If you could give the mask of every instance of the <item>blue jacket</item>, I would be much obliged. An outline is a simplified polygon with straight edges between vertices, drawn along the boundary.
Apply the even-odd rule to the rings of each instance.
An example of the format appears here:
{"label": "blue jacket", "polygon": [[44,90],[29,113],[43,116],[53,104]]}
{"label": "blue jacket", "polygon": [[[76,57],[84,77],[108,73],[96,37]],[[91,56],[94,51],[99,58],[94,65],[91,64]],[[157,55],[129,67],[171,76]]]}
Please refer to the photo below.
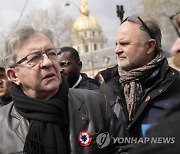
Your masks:
{"label": "blue jacket", "polygon": [[143,130],[142,128],[147,125],[153,125],[158,123],[158,122],[163,116],[167,111],[169,109],[173,106],[178,103],[180,103],[180,75],[178,71],[172,68],[168,65],[167,61],[165,61],[161,68],[159,68],[152,73],[147,79],[142,81],[143,86],[147,88],[145,88],[145,93],[143,97],[139,107],[135,115],[134,119],[130,122],[128,120],[128,116],[125,101],[124,95],[122,91],[122,88],[119,82],[119,75],[116,76],[111,79],[100,87],[100,92],[105,95],[109,100],[111,106],[114,111],[118,117],[119,119],[128,130],[131,135],[135,137],[141,137],[143,134]]}

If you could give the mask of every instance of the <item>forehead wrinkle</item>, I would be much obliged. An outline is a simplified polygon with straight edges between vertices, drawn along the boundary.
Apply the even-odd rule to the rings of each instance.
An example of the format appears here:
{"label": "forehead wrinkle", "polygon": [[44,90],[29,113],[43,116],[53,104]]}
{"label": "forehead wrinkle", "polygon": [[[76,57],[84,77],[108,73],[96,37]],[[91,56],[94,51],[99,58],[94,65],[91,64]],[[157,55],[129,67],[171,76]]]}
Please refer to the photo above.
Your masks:
{"label": "forehead wrinkle", "polygon": [[121,25],[119,27],[117,31],[117,33],[116,37],[119,39],[123,39],[130,38],[128,39],[135,38],[142,36],[143,33],[140,29],[140,25],[137,24],[132,22],[127,21],[125,22]]}
{"label": "forehead wrinkle", "polygon": [[49,38],[43,34],[37,34],[35,35],[34,35],[23,41],[21,43],[19,47],[19,49],[21,49],[25,48],[25,49],[30,51],[33,50],[42,50],[43,48],[51,46],[52,48],[53,44]]}

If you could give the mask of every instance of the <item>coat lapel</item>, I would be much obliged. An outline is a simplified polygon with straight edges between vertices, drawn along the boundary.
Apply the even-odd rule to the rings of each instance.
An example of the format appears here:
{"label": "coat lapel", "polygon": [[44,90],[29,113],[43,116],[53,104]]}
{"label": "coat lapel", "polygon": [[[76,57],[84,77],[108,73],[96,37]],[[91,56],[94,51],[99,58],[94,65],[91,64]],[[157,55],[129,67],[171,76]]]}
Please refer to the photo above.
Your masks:
{"label": "coat lapel", "polygon": [[86,115],[81,112],[82,107],[83,109],[83,104],[81,100],[77,97],[74,97],[74,95],[73,95],[73,99],[70,93],[69,95],[69,102],[68,106],[69,110],[69,123],[70,137],[69,135],[70,141],[70,145],[71,153],[76,154],[74,153],[79,153],[79,151],[78,146],[79,148],[78,141],[78,136],[81,131],[85,129],[86,129],[88,122],[89,121]]}
{"label": "coat lapel", "polygon": [[24,118],[19,114],[18,113],[15,109],[14,106],[11,112],[11,116],[16,120],[15,126],[14,124],[13,130],[17,135],[23,142],[24,144],[26,136],[28,132],[28,128],[29,124],[27,120],[27,119]]}

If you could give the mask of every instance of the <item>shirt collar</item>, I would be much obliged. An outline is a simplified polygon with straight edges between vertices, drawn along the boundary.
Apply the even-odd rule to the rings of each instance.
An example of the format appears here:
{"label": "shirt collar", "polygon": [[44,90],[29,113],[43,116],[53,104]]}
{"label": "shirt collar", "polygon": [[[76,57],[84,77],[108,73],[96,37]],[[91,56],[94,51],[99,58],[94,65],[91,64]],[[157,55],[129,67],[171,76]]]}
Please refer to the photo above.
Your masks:
{"label": "shirt collar", "polygon": [[72,85],[72,88],[76,88],[78,84],[79,84],[82,79],[82,76],[80,74],[79,77],[77,81],[74,85],[73,87]]}

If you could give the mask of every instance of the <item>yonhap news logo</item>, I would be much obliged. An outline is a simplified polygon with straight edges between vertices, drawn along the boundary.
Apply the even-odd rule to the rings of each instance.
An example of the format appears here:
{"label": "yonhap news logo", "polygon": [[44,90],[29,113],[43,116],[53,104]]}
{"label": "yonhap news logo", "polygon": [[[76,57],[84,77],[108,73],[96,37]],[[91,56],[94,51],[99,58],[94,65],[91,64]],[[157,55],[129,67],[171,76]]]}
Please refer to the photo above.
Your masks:
{"label": "yonhap news logo", "polygon": [[110,137],[108,132],[104,132],[106,133],[100,133],[96,138],[96,142],[99,148],[103,148],[109,145],[110,141]]}
{"label": "yonhap news logo", "polygon": [[100,133],[96,138],[96,142],[99,148],[103,148],[109,145],[110,143],[111,142],[115,144],[117,143],[120,144],[139,144],[143,143],[158,144],[174,144],[175,142],[175,137],[139,137],[141,138],[133,137],[110,137],[109,133],[107,132],[103,133]]}

